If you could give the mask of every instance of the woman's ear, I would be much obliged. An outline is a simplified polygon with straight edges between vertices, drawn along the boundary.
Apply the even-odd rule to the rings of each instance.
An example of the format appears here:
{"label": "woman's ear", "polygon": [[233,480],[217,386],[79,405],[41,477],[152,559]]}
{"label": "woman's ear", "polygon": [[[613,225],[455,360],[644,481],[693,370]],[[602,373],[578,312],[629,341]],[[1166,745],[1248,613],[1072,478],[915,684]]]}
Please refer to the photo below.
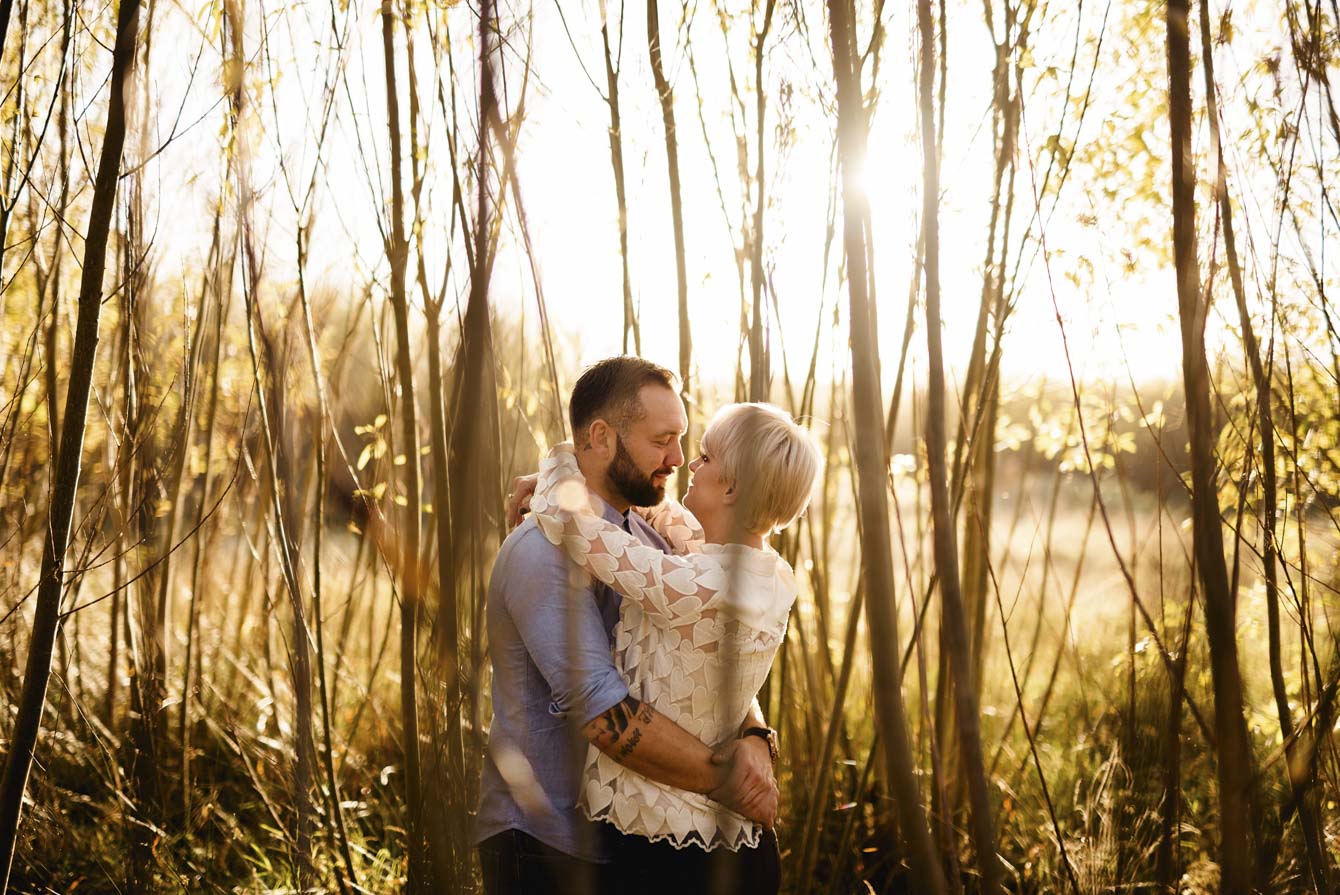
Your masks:
{"label": "woman's ear", "polygon": [[733,506],[737,501],[739,494],[737,485],[733,484],[724,492],[722,498],[722,504],[728,506]]}

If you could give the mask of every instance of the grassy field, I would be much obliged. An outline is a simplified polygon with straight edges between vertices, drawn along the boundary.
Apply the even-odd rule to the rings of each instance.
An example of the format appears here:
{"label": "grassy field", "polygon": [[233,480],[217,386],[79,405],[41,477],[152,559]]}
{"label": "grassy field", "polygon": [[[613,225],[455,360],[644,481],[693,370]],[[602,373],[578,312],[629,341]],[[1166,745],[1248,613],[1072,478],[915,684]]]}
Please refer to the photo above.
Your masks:
{"label": "grassy field", "polygon": [[[1164,792],[1159,778],[1168,745],[1169,679],[1158,641],[1175,657],[1182,656],[1190,586],[1185,502],[1122,486],[1116,472],[1103,477],[1114,540],[1160,639],[1139,618],[1085,473],[1003,453],[993,525],[991,583],[980,682],[982,726],[1000,827],[1000,854],[1014,891],[1051,891],[1064,885],[1060,844],[1085,892],[1152,890]],[[168,611],[174,633],[166,643],[169,691],[161,710],[162,825],[153,830],[155,879],[167,891],[287,891],[293,883],[290,778],[295,705],[277,570],[264,520],[265,506],[235,487],[199,535],[183,544],[176,578]],[[892,646],[871,643],[863,622],[845,649],[858,561],[848,469],[832,457],[830,493],[779,546],[800,542],[797,566],[807,584],[771,684],[770,718],[782,729],[784,809],[779,829],[791,891],[900,887],[899,859],[880,762],[872,753],[869,650]],[[136,619],[111,616],[115,560],[92,565],[70,599],[83,607],[66,623],[51,701],[51,731],[42,739],[13,886],[19,892],[116,892],[137,814],[127,809],[127,746],[118,742],[132,720],[124,641],[112,702],[107,699],[111,629],[141,636]],[[357,879],[369,891],[397,891],[406,873],[396,654],[397,595],[384,558],[353,518],[327,528],[321,560],[332,760]],[[929,736],[936,698],[937,612],[919,614],[930,574],[925,489],[912,454],[895,458],[901,654],[910,657],[904,689],[929,786]],[[1195,719],[1182,712],[1178,844],[1184,892],[1216,891],[1213,755]],[[1262,787],[1279,804],[1283,790],[1278,719],[1271,715],[1262,585],[1249,549],[1259,534],[1244,531],[1239,636]],[[1331,666],[1329,610],[1335,602],[1337,532],[1321,512],[1312,513],[1307,537],[1311,596],[1306,606],[1322,668]],[[1186,691],[1203,713],[1213,704],[1202,634],[1193,608]],[[1275,891],[1296,889],[1302,860],[1282,818],[1273,819],[1279,846]],[[851,671],[816,809],[810,810],[837,680],[847,662]],[[1315,681],[1304,671],[1295,622],[1284,644],[1291,694],[1301,704]],[[312,845],[317,868],[337,863],[334,843],[321,836]],[[480,690],[480,717],[489,716],[486,674],[469,683]],[[480,732],[466,728],[467,744],[479,756]],[[908,651],[919,617],[922,649]],[[193,670],[189,689],[181,687],[189,652]],[[1286,567],[1299,569],[1297,554],[1286,549]],[[33,571],[10,565],[8,581]],[[804,861],[808,825],[815,857]],[[9,621],[22,640],[22,614]],[[960,854],[971,851],[960,827]],[[6,686],[18,688],[12,663]]]}

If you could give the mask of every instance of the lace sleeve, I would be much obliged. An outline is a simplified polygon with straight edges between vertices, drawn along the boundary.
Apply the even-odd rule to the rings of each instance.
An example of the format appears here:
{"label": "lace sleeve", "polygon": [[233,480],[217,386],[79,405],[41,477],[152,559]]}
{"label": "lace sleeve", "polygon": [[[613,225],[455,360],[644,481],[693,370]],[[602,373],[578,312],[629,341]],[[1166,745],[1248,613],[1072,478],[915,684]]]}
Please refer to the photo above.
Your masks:
{"label": "lace sleeve", "polygon": [[680,555],[701,552],[705,539],[703,530],[696,517],[677,501],[667,500],[654,507],[636,507],[632,510],[643,517],[669,544],[673,553]]}
{"label": "lace sleeve", "polygon": [[700,554],[683,556],[669,555],[646,544],[598,514],[592,506],[592,498],[579,469],[570,442],[555,446],[541,463],[538,484],[530,505],[544,537],[565,550],[575,563],[628,598],[636,600],[649,615],[676,621],[701,615],[726,586],[726,572],[715,558]]}

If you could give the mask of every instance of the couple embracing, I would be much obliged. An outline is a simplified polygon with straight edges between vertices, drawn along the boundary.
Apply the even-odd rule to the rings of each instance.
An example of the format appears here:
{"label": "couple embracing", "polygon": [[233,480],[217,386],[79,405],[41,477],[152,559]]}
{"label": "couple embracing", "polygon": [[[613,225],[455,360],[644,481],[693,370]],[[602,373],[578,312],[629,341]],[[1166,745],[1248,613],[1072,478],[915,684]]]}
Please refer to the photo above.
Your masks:
{"label": "couple embracing", "polygon": [[687,420],[672,372],[640,358],[621,356],[602,361],[582,373],[568,407],[575,441],[554,447],[535,475],[515,480],[509,516],[528,500],[531,513],[505,540],[495,561],[486,602],[494,713],[484,765],[475,834],[487,894],[719,892],[777,893],[782,872],[775,834],[777,734],[766,725],[756,698],[782,641],[797,589],[792,570],[765,539],[804,512],[821,466],[811,435],[785,412],[766,404],[729,404],[711,420],[689,468],[693,478],[681,504],[665,500],[665,484],[686,459],[680,444]]}

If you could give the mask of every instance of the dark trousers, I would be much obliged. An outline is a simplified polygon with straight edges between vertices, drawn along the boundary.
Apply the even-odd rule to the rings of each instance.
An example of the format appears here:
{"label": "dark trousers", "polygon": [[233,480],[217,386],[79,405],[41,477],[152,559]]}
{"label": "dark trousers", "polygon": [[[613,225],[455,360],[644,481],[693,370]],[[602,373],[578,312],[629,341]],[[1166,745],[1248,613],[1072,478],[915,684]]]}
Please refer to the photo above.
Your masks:
{"label": "dark trousers", "polygon": [[488,838],[478,845],[485,892],[489,895],[613,895],[617,892],[610,866],[588,862],[559,851],[518,830],[512,829]]}
{"label": "dark trousers", "polygon": [[771,830],[764,832],[757,846],[733,852],[721,847],[708,851],[693,845],[678,849],[666,841],[653,842],[642,837],[623,835],[615,842],[614,868],[626,892],[642,895],[678,895],[706,893],[710,895],[777,895],[781,879],[780,856],[775,835]]}

